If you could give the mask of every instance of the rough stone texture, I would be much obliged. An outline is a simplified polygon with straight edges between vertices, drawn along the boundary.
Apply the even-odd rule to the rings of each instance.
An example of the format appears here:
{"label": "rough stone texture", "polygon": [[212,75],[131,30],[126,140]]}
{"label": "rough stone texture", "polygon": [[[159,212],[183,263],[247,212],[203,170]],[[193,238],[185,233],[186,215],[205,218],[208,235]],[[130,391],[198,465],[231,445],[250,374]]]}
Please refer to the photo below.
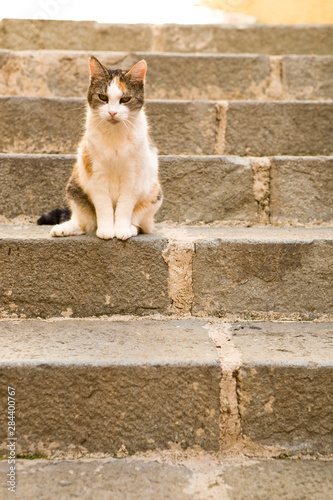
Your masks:
{"label": "rough stone texture", "polygon": [[151,50],[153,40],[152,37],[152,26],[143,24],[129,24],[125,25],[117,24],[102,24],[92,21],[82,21],[78,22],[72,21],[42,20],[2,19],[0,26],[0,47],[13,50],[25,50],[29,49],[34,50],[44,49],[53,50],[66,50],[69,48],[72,50],[104,50],[107,48],[114,51],[135,50]]}
{"label": "rough stone texture", "polygon": [[107,47],[114,51],[139,51],[228,53],[278,54],[314,54],[333,55],[333,31],[331,25],[277,25],[261,24],[236,26],[219,24],[206,26],[202,25],[185,25],[169,24],[163,25],[131,24],[127,25],[111,24],[101,24],[89,21],[76,22],[72,21],[3,19],[0,26],[0,47],[4,49],[19,50],[36,50],[41,49],[56,50],[103,50]]}
{"label": "rough stone texture", "polygon": [[4,155],[0,154],[0,183],[1,187],[0,196],[1,215],[10,218],[21,215],[36,216],[49,211],[54,208],[61,208],[66,204],[65,193],[65,187],[68,181],[75,159],[75,157],[61,155]]}
{"label": "rough stone texture", "polygon": [[163,205],[157,215],[156,220],[172,220],[178,222],[193,222],[200,221],[211,222],[217,220],[236,220],[257,222],[257,206],[252,188],[253,177],[249,160],[241,158],[216,156],[188,157],[182,156],[160,157],[160,174],[164,195]]}
{"label": "rough stone texture", "polygon": [[333,30],[331,25],[288,25],[279,25],[258,24],[246,26],[218,25],[201,26],[181,25],[164,25],[162,46],[164,51],[178,52],[239,53],[272,54],[278,55],[286,53],[299,54],[333,54]]}
{"label": "rough stone texture", "polygon": [[[147,458],[138,456],[131,458],[69,461],[17,460],[17,481],[16,495],[28,500],[66,500],[73,498],[111,500],[202,500],[206,499],[223,500],[257,500],[261,499],[284,500],[327,500],[330,496],[333,486],[333,461],[305,460],[248,460],[244,458],[222,461],[201,453],[194,459],[183,459],[178,452],[178,457],[171,459],[161,454]],[[9,467],[3,460],[0,464],[0,491],[4,500],[12,498],[14,494],[6,491],[6,475]]]}
{"label": "rough stone texture", "polygon": [[215,147],[216,125],[216,108],[213,102],[198,101],[194,102],[190,101],[164,101],[151,101],[147,103],[146,108],[149,121],[152,138],[156,143],[160,154],[213,154]]}
{"label": "rough stone texture", "polygon": [[333,229],[265,228],[215,228],[215,233],[208,228],[205,239],[197,240],[195,244],[196,251],[193,261],[193,282],[194,298],[192,312],[197,315],[201,314],[224,316],[228,314],[238,314],[249,319],[264,313],[276,313],[300,316],[308,319],[315,318],[323,314],[331,314],[333,306],[332,272],[333,268]]}
{"label": "rough stone texture", "polygon": [[[85,100],[74,98],[31,98],[13,97],[0,97],[0,113],[4,118],[0,124],[0,151],[7,153],[52,153],[71,154],[75,152],[80,138],[84,130]],[[215,146],[215,125],[216,111],[214,103],[206,102],[168,101],[147,101],[146,108],[151,130],[151,135],[159,150],[160,154],[212,154]]]}
{"label": "rough stone texture", "polygon": [[[202,156],[160,156],[160,175],[164,196],[163,204],[156,216],[156,221],[169,220],[177,222],[213,221],[217,220],[257,222],[257,206],[252,187],[252,173],[248,159],[230,157]],[[0,194],[0,213],[8,218],[16,217],[21,215],[36,216],[57,207],[62,207],[65,202],[65,185],[67,184],[75,157],[62,155],[0,155],[0,183],[2,187]],[[198,196],[198,186],[200,186],[200,193]]]}
{"label": "rough stone texture", "polygon": [[230,102],[228,109],[226,135],[226,154],[262,156],[277,155],[333,155],[333,123],[332,119],[333,107],[333,102],[254,102]]}
{"label": "rough stone texture", "polygon": [[0,282],[3,296],[2,307],[2,316],[19,317],[23,315],[48,317],[56,315],[71,316],[83,316],[122,313],[131,314],[148,314],[152,312],[167,312],[171,303],[168,293],[168,282],[169,272],[162,256],[168,241],[179,242],[179,248],[185,242],[192,242],[195,246],[192,281],[194,297],[192,311],[196,315],[219,315],[236,314],[247,317],[273,313],[284,314],[311,319],[332,314],[333,298],[332,286],[333,232],[331,228],[213,227],[166,227],[157,229],[154,235],[140,235],[125,242],[114,240],[105,242],[93,236],[84,236],[65,238],[50,238],[48,227],[2,225],[0,229],[0,246],[3,264]]}
{"label": "rough stone texture", "polygon": [[[33,321],[23,322],[0,322],[0,340],[3,359],[0,365],[1,394],[2,406],[6,406],[8,385],[16,389],[17,454],[49,453],[59,450],[69,451],[73,447],[90,452],[116,453],[123,447],[130,453],[158,448],[168,448],[170,443],[179,443],[183,449],[196,444],[209,451],[217,451],[219,446],[219,386],[221,372],[215,347],[202,324],[191,321],[179,322],[140,321],[120,322],[91,320],[85,321],[59,321],[50,322]],[[1,454],[6,453],[7,425],[1,425]]]}
{"label": "rough stone texture", "polygon": [[237,349],[241,351],[243,363],[237,374],[237,389],[241,422],[243,433],[254,441],[267,445],[274,445],[289,450],[293,453],[310,453],[333,454],[333,401],[331,397],[333,381],[333,323],[310,324],[306,323],[256,323],[254,324],[237,324],[232,327],[233,341]]}
{"label": "rough stone texture", "polygon": [[311,222],[320,223],[324,222],[327,223],[333,221],[333,158],[315,158],[276,157],[272,159],[270,192],[271,198],[270,208],[271,214],[271,222],[284,224],[291,223],[307,223]]}
{"label": "rough stone texture", "polygon": [[[163,54],[112,52],[97,52],[93,53],[108,67],[128,69],[141,59],[146,59],[148,66],[146,82],[146,97],[152,99],[247,99],[264,98],[267,79],[270,73],[269,57],[264,55],[203,55]],[[90,52],[76,51],[25,51],[19,52],[1,51],[0,56],[0,94],[51,97],[85,97],[89,80],[88,61]]]}
{"label": "rough stone texture", "polygon": [[333,58],[329,56],[284,56],[282,63],[282,78],[284,89],[286,99],[333,99]]}
{"label": "rough stone texture", "polygon": [[318,500],[326,500],[330,495],[332,490],[333,482],[332,478],[333,466],[332,462],[327,462],[308,460],[298,461],[288,460],[276,460],[274,461],[260,461],[244,467],[229,467],[223,476],[223,478],[229,487],[227,500],[262,500],[266,499],[275,500],[301,500],[305,499]]}
{"label": "rough stone texture", "polygon": [[15,226],[2,226],[0,230],[1,275],[0,284],[2,297],[1,306],[1,316],[22,317],[85,316],[121,313],[138,314],[146,314],[166,311],[170,303],[168,296],[168,270],[161,254],[167,243],[165,238],[152,235],[141,235],[125,242],[117,240],[107,241],[101,240],[94,236],[86,236],[63,238],[51,238],[48,226],[22,228]]}

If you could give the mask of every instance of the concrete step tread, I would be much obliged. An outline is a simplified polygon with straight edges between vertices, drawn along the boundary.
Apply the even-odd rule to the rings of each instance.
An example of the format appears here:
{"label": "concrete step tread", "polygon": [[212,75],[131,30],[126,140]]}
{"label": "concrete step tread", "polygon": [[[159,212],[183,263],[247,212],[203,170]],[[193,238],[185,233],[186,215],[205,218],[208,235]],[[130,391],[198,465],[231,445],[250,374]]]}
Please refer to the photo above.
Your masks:
{"label": "concrete step tread", "polygon": [[[132,452],[168,447],[178,442],[185,448],[198,445],[209,451],[218,451],[220,438],[223,447],[223,433],[235,433],[235,426],[254,443],[271,448],[269,452],[275,456],[281,453],[301,454],[316,453],[328,454],[333,452],[332,401],[328,398],[333,380],[333,323],[295,322],[251,322],[225,323],[212,319],[174,319],[160,316],[153,319],[120,319],[116,317],[100,319],[0,320],[0,346],[5,358],[0,365],[0,379],[4,387],[11,386],[17,390],[17,428],[21,430],[17,453],[41,453],[50,456],[56,452],[69,452],[70,448],[82,453],[116,453],[122,448]],[[0,431],[0,454],[6,449],[6,428]],[[236,433],[232,438],[236,443],[243,438]],[[7,401],[7,391],[2,391],[0,397]],[[223,413],[220,425],[220,408]]]}
{"label": "concrete step tread", "polygon": [[[245,156],[306,155],[333,155],[333,130],[332,115],[333,101],[272,101],[268,102],[246,101],[220,101],[148,100],[146,107],[152,137],[161,154],[229,154]],[[49,98],[10,96],[0,98],[0,114],[6,118],[0,122],[0,151],[6,153],[74,153],[83,130],[85,117],[85,100],[77,98]]]}
{"label": "concrete step tread", "polygon": [[[250,54],[199,54],[133,52],[103,52],[93,52],[107,67],[130,69],[139,59],[145,59],[148,64],[148,72],[146,80],[146,97],[152,99],[159,99],[226,100],[235,99],[276,100],[311,99],[328,100],[333,98],[332,73],[332,56],[314,55],[306,55],[274,56]],[[0,51],[0,95],[17,95],[55,97],[85,97],[89,80],[88,59],[92,52],[84,51],[4,51]]]}
{"label": "concrete step tread", "polygon": [[[145,235],[140,235],[129,240],[123,244],[137,243],[141,241],[146,243],[159,241],[164,242],[167,240],[191,242],[201,242],[213,240],[219,240],[227,242],[279,243],[298,242],[329,241],[333,241],[333,228],[327,227],[250,227],[203,226],[173,225],[157,225],[153,234]],[[119,244],[120,242],[115,239],[106,242],[97,238],[93,235],[84,235],[76,237],[56,238],[50,236],[50,228],[47,226],[6,224],[0,224],[0,240],[23,240],[27,241],[42,240],[50,240],[58,244],[65,244],[70,241],[86,242],[93,241],[102,245],[106,245]]]}
{"label": "concrete step tread", "polygon": [[199,25],[183,25],[173,24],[159,25],[137,24],[101,24],[91,21],[74,21],[3,19],[0,26],[0,47],[6,49],[22,50],[31,49],[55,49],[104,50],[106,46],[119,51],[130,50],[169,52],[200,52],[263,53],[280,54],[284,53],[301,54],[333,54],[333,37],[331,25],[270,25],[266,24],[242,25],[225,25],[221,24]]}
{"label": "concrete step tread", "polygon": [[0,285],[2,289],[3,299],[0,313],[2,317],[50,317],[54,316],[75,317],[111,314],[128,314],[145,315],[170,312],[191,313],[196,316],[208,315],[248,319],[284,319],[311,320],[332,317],[333,297],[332,288],[333,228],[268,227],[178,226],[158,225],[154,234],[138,236],[124,242],[117,240],[105,241],[93,236],[84,236],[64,238],[51,238],[49,226],[21,225],[0,225],[0,249],[2,261]]}
{"label": "concrete step tread", "polygon": [[8,366],[23,365],[36,366],[41,364],[56,365],[95,366],[139,366],[185,365],[191,367],[198,365],[208,365],[217,366],[219,362],[214,344],[203,327],[204,322],[170,320],[166,321],[132,320],[125,321],[91,320],[78,320],[73,320],[12,322],[0,321],[0,348],[2,355],[0,366]]}
{"label": "concrete step tread", "polygon": [[[179,452],[165,453],[160,452],[126,458],[113,458],[52,461],[40,459],[32,460],[17,460],[17,475],[16,489],[17,495],[24,496],[25,500],[44,500],[67,499],[77,497],[86,500],[95,500],[97,491],[99,500],[109,500],[112,491],[112,500],[188,500],[205,500],[209,498],[224,500],[246,500],[253,499],[292,500],[300,499],[325,500],[329,498],[333,487],[333,460],[317,460],[313,459],[293,460],[252,459],[241,457],[227,459],[198,452],[183,457]],[[10,492],[6,491],[6,481],[9,465],[4,461],[0,463],[1,491],[4,499],[10,498]]]}
{"label": "concrete step tread", "polygon": [[35,319],[0,320],[0,346],[3,356],[0,362],[0,367],[28,365],[34,367],[41,364],[87,366],[127,366],[186,365],[190,366],[210,364],[214,366],[219,365],[219,356],[224,356],[225,345],[220,348],[219,355],[215,344],[209,334],[210,329],[222,327],[222,331],[228,330],[235,349],[240,352],[241,365],[247,366],[306,367],[313,369],[328,366],[333,367],[333,322],[252,322],[220,323],[211,318],[174,319],[162,316],[151,319],[136,318],[120,319],[116,316],[108,318],[81,318],[73,319],[55,318],[47,320]]}

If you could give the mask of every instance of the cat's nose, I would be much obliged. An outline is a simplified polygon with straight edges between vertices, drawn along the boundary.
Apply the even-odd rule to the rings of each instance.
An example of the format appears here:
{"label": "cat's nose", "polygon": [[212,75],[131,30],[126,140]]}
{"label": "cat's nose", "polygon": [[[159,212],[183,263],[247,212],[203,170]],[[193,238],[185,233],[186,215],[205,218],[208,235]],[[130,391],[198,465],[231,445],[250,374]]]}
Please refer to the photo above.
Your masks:
{"label": "cat's nose", "polygon": [[111,111],[107,112],[109,113],[111,117],[115,117],[117,115],[117,111]]}

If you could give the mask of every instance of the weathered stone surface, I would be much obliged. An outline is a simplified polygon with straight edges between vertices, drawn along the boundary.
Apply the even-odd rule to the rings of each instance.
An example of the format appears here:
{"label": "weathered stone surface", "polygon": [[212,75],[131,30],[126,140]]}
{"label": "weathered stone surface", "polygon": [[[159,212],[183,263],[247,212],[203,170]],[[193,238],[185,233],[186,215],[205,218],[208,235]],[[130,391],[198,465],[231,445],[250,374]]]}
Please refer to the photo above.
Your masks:
{"label": "weathered stone surface", "polygon": [[214,25],[187,25],[169,24],[163,25],[131,24],[127,25],[111,24],[101,24],[89,21],[74,22],[70,21],[7,19],[2,19],[0,27],[0,47],[5,49],[18,50],[35,50],[42,49],[55,50],[103,50],[107,47],[114,51],[146,51],[171,52],[242,53],[265,54],[319,54],[328,55],[333,54],[333,31],[331,25],[270,25],[260,24],[244,26],[238,26],[218,24]]}
{"label": "weathered stone surface", "polygon": [[333,229],[267,228],[214,228],[216,232],[210,230],[204,233],[204,228],[200,233],[206,237],[195,242],[196,251],[193,261],[193,281],[194,299],[192,313],[224,316],[228,314],[237,314],[250,319],[264,313],[276,313],[300,316],[309,319],[332,313],[333,303],[332,271],[333,267]]}
{"label": "weathered stone surface", "polygon": [[[249,102],[233,101],[228,104],[225,137],[221,138],[217,130],[217,111],[215,103],[210,101],[147,101],[146,108],[151,128],[151,134],[161,154],[212,154],[221,147],[216,142],[217,138],[225,142],[225,153],[229,154],[261,156],[266,155],[316,155],[333,153],[333,124],[331,117],[333,106],[332,102]],[[0,110],[4,119],[0,124],[0,147],[2,152],[11,153],[74,153],[84,126],[85,104],[83,100],[74,98],[26,98],[25,97],[0,97]]]}
{"label": "weathered stone surface", "polygon": [[155,235],[141,235],[126,242],[114,240],[106,242],[92,236],[83,236],[67,238],[50,238],[48,226],[5,226],[1,228],[0,244],[2,256],[1,283],[3,297],[2,306],[2,316],[24,317],[65,315],[83,316],[122,313],[129,314],[147,314],[153,312],[168,312],[171,300],[168,296],[168,269],[162,255],[167,246],[168,240],[180,245],[184,242],[192,242],[195,246],[192,281],[194,298],[189,306],[195,315],[215,315],[222,316],[233,314],[248,318],[276,314],[312,319],[332,313],[333,300],[331,264],[333,257],[333,231],[329,228],[281,228],[203,227],[157,228]]}
{"label": "weathered stone surface", "polygon": [[271,162],[270,205],[270,215],[272,223],[306,223],[313,222],[317,223],[333,221],[333,158],[328,157],[322,158],[315,158],[275,157]]}
{"label": "weathered stone surface", "polygon": [[248,159],[217,156],[188,157],[182,156],[161,156],[160,161],[160,175],[164,193],[163,205],[157,215],[157,221],[165,220],[194,222],[199,221],[211,222],[217,220],[236,220],[257,221],[257,204],[254,197],[253,188],[252,170]]}
{"label": "weathered stone surface", "polygon": [[224,473],[223,478],[228,486],[228,496],[230,500],[246,500],[250,499],[291,500],[301,499],[324,500],[329,496],[333,485],[332,475],[333,469],[333,461],[304,460],[282,460],[266,461],[260,460],[253,464],[249,464],[244,467],[230,466]]}
{"label": "weathered stone surface", "polygon": [[286,99],[333,99],[333,58],[330,56],[284,56],[282,62],[282,80]]}
{"label": "weathered stone surface", "polygon": [[[247,99],[264,98],[270,72],[269,57],[264,55],[192,55],[155,53],[95,52],[94,55],[100,59],[107,67],[128,69],[141,59],[146,59],[148,66],[146,82],[146,97],[152,99]],[[0,94],[51,97],[85,97],[89,80],[88,59],[91,52],[75,51],[25,51],[19,52],[1,51],[0,56]]]}
{"label": "weathered stone surface", "polygon": [[332,118],[333,108],[332,102],[248,102],[230,102],[228,106],[225,145],[225,154],[261,156],[272,155],[333,155],[333,122]]}
{"label": "weathered stone surface", "polygon": [[[2,97],[0,101],[0,113],[3,119],[0,123],[0,151],[7,153],[55,153],[70,154],[76,152],[76,147],[84,129],[85,113],[86,104],[84,100],[76,98],[48,98]],[[147,101],[146,109],[150,125],[152,137],[158,147],[160,154],[213,154],[215,146],[216,124],[215,126],[216,111],[215,104],[210,102],[166,101]]]}
{"label": "weathered stone surface", "polygon": [[[329,498],[333,487],[333,464],[331,460],[253,460],[243,458],[234,458],[230,461],[199,453],[187,460],[178,453],[176,458],[169,458],[167,454],[161,452],[158,456],[144,457],[71,460],[66,461],[28,460],[17,460],[17,477],[16,496],[24,496],[25,500],[52,500],[56,499],[63,500],[76,497],[88,500],[95,500],[96,496],[101,500],[109,500],[112,491],[112,500],[137,500],[140,491],[140,499],[155,500],[204,500],[213,492],[215,498],[235,500],[263,499],[280,500],[293,500],[300,499],[325,500]],[[12,498],[13,493],[6,491],[8,463],[4,461],[0,463],[0,491],[5,500]]]}
{"label": "weathered stone surface", "polygon": [[178,52],[239,53],[272,54],[278,55],[286,53],[297,54],[333,54],[333,30],[331,25],[293,25],[271,25],[259,24],[246,26],[216,25],[203,26],[199,25],[174,25],[164,25],[160,44],[164,51]]}
{"label": "weathered stone surface", "polygon": [[330,396],[333,383],[333,323],[256,323],[254,324],[239,324],[232,327],[233,341],[237,349],[241,351],[243,363],[237,374],[237,389],[242,430],[245,435],[262,444],[278,446],[294,453],[314,453],[331,454],[333,450],[333,402]]}
{"label": "weathered stone surface", "polygon": [[151,50],[152,42],[152,26],[143,24],[129,24],[125,25],[117,24],[102,24],[92,21],[67,21],[47,20],[3,19],[0,25],[0,47],[13,50],[25,50],[29,49],[36,50],[42,49],[55,50],[103,50],[107,48],[114,51],[133,50]]}
{"label": "weathered stone surface", "polygon": [[[169,220],[177,222],[186,221],[243,220],[255,222],[257,215],[257,206],[252,189],[252,171],[248,159],[230,157],[204,156],[161,156],[159,160],[160,164],[160,177],[164,194],[164,202],[156,217],[156,221]],[[64,193],[75,158],[74,156],[54,155],[0,155],[0,183],[2,187],[0,194],[1,215],[11,218],[21,215],[36,216],[53,208],[61,207],[66,203]],[[200,185],[200,193],[197,192]]]}
{"label": "weathered stone surface", "polygon": [[100,240],[94,236],[85,236],[56,239],[49,236],[49,227],[28,227],[2,226],[0,231],[1,275],[0,283],[2,299],[1,304],[2,316],[20,317],[87,316],[121,313],[140,314],[166,311],[170,303],[168,296],[168,270],[161,254],[167,243],[166,238],[150,235],[145,235],[123,242],[116,240],[108,241]]}
{"label": "weathered stone surface", "polygon": [[156,143],[160,154],[213,154],[215,150],[216,126],[216,108],[215,103],[206,101],[161,101],[149,101],[146,106],[150,127],[152,137]]}
{"label": "weathered stone surface", "polygon": [[[0,371],[2,407],[7,406],[7,386],[15,387],[17,400],[16,423],[19,435],[17,454],[53,453],[55,449],[69,451],[74,447],[92,452],[117,453],[123,446],[130,453],[152,449],[168,448],[171,443],[178,443],[183,447],[198,445],[207,450],[217,451],[219,446],[219,387],[221,371],[215,346],[201,323],[190,321],[133,321],[117,322],[105,320],[72,320],[44,322],[43,321],[0,322],[0,340],[2,356]],[[1,426],[1,454],[6,453],[7,426]]]}
{"label": "weathered stone surface", "polygon": [[66,204],[65,193],[65,187],[68,181],[75,160],[75,156],[53,155],[5,155],[0,154],[0,184],[2,188],[0,192],[0,213],[9,219],[20,215],[33,216],[37,216],[54,208],[61,208]]}

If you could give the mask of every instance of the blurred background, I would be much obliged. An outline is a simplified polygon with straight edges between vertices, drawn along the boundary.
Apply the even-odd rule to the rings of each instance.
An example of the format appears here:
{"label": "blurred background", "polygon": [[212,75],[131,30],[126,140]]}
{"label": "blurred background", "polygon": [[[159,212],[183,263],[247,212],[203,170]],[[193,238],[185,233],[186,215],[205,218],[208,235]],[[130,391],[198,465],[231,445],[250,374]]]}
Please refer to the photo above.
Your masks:
{"label": "blurred background", "polygon": [[175,23],[190,24],[219,23],[247,23],[262,22],[278,24],[283,23],[333,23],[333,0],[167,0],[167,2],[161,2],[154,0],[126,0],[126,2],[119,0],[94,0],[87,4],[79,0],[15,0],[15,2],[2,2],[0,9],[0,18],[60,19],[65,20],[92,20],[108,23]]}

